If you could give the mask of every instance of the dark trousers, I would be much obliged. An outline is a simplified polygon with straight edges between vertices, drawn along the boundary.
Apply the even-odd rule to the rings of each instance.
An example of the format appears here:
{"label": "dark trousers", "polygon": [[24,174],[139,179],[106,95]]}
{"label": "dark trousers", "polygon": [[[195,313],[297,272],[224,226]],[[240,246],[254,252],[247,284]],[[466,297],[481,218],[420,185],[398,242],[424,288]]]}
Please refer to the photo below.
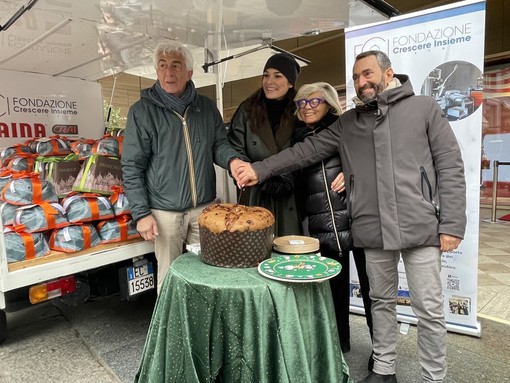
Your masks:
{"label": "dark trousers", "polygon": [[[329,280],[334,304],[338,330],[341,343],[349,342],[350,337],[349,316],[350,294],[350,279],[349,264],[350,262],[349,251],[343,251],[341,258],[337,254],[328,254],[321,251],[321,255],[338,260],[342,266],[341,272],[335,277]],[[371,307],[371,300],[369,294],[370,287],[366,270],[365,255],[364,250],[356,247],[353,251],[353,255],[359,279],[362,298],[365,310],[365,315],[371,338],[373,333]]]}

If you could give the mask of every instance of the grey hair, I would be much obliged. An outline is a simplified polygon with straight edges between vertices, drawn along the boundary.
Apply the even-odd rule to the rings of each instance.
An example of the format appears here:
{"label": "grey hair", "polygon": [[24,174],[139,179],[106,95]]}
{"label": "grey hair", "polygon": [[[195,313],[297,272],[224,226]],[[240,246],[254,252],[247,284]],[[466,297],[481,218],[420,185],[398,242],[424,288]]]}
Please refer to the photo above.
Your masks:
{"label": "grey hair", "polygon": [[366,51],[361,53],[356,56],[355,61],[357,61],[363,58],[371,56],[375,56],[377,61],[380,68],[384,71],[388,69],[392,66],[391,62],[387,55],[383,52],[378,50],[369,50],[371,51]]}
{"label": "grey hair", "polygon": [[[306,84],[302,85],[297,92],[296,96],[294,97],[294,101],[301,99],[306,98],[313,93],[319,92],[322,93],[322,96],[326,101],[330,108],[330,112],[335,115],[339,116],[342,112],[342,110],[336,89],[328,83],[324,82],[314,82],[316,83]],[[297,109],[295,113],[299,120],[302,120],[300,116],[299,109]]]}
{"label": "grey hair", "polygon": [[189,48],[177,41],[171,40],[167,40],[169,41],[160,42],[157,46],[154,52],[153,57],[154,66],[157,70],[158,66],[158,62],[161,56],[172,53],[179,53],[184,57],[187,70],[193,70],[194,66],[194,59],[192,53]]}

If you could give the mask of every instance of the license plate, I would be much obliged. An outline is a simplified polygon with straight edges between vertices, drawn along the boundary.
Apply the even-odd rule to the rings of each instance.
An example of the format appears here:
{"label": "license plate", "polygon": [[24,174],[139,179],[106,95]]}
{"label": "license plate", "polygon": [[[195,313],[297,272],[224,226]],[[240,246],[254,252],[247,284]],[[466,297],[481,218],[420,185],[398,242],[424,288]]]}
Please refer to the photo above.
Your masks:
{"label": "license plate", "polygon": [[135,266],[127,268],[128,290],[129,296],[135,295],[140,293],[155,288],[155,282],[152,263],[149,263],[144,265],[136,267]]}

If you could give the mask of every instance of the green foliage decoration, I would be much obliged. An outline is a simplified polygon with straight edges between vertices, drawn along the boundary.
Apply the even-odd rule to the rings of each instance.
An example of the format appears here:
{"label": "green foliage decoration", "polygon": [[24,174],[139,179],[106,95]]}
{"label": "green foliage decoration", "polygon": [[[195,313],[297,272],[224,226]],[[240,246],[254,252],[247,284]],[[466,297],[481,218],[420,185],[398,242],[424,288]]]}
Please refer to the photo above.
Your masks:
{"label": "green foliage decoration", "polygon": [[107,121],[110,107],[109,103],[107,101],[103,101],[103,107],[105,126],[105,130],[107,133],[112,132],[117,132],[125,127],[126,117],[121,116],[121,108],[117,108],[112,105],[109,121]]}

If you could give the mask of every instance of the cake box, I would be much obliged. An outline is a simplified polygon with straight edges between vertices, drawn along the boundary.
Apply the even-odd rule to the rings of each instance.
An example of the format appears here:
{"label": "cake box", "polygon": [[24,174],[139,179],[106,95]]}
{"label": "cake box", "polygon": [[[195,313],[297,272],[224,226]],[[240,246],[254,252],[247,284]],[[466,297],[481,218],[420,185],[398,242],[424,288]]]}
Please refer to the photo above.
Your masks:
{"label": "cake box", "polygon": [[101,156],[99,155],[92,155],[85,160],[72,188],[73,191],[98,193],[105,195],[109,195],[113,194],[112,187],[116,185],[122,187],[122,177],[121,164],[119,158]]}

